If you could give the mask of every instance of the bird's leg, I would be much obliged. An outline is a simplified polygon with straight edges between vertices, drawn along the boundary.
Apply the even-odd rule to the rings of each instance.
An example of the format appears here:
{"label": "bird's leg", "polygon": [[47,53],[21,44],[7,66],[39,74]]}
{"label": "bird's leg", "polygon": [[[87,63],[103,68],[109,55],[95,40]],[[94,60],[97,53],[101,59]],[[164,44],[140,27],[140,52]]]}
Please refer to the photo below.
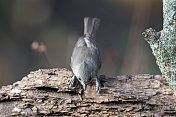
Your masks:
{"label": "bird's leg", "polygon": [[72,87],[73,86],[76,79],[76,77],[77,76],[73,75],[69,82],[69,87]]}
{"label": "bird's leg", "polygon": [[101,90],[101,85],[100,80],[97,74],[96,77],[96,90],[99,94]]}

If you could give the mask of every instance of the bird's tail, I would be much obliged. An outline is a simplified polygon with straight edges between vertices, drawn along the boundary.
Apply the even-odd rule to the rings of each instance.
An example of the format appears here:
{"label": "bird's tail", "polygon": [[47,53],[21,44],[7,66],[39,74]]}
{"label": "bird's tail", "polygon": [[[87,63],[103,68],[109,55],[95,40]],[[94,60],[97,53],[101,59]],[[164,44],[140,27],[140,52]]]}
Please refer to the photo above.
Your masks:
{"label": "bird's tail", "polygon": [[84,35],[87,36],[95,36],[95,34],[99,26],[100,22],[101,21],[97,18],[95,18],[85,17],[84,20]]}

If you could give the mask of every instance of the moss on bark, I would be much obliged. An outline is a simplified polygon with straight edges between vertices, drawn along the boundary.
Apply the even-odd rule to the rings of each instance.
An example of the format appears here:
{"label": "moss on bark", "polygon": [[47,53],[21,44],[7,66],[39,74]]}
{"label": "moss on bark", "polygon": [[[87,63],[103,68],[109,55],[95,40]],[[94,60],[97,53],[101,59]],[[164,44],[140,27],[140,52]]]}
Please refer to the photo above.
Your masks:
{"label": "moss on bark", "polygon": [[163,0],[163,28],[160,32],[156,32],[154,29],[150,28],[146,30],[143,34],[145,39],[149,44],[152,50],[153,55],[156,57],[156,62],[158,65],[162,74],[166,77],[166,79],[169,84],[173,89],[174,91],[175,96],[176,94],[176,14],[176,0]]}

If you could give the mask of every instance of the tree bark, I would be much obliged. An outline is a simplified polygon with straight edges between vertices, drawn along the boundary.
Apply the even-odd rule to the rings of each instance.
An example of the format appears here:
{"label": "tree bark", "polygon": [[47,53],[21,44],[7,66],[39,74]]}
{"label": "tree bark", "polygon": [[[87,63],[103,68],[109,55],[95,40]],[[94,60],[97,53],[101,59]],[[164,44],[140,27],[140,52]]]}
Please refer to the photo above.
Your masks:
{"label": "tree bark", "polygon": [[176,0],[163,0],[163,17],[164,19],[163,24],[163,28],[160,32],[156,32],[154,29],[150,28],[146,30],[143,34],[145,38],[145,39],[149,44],[156,59],[156,62],[158,65],[162,74],[166,77],[166,79],[171,87],[173,88],[175,94],[176,96]]}
{"label": "tree bark", "polygon": [[81,96],[82,89],[77,81],[74,87],[68,88],[68,82],[72,75],[72,72],[65,69],[40,69],[40,70],[32,72],[26,76],[20,81],[13,83],[12,85],[4,86],[0,89],[0,117],[13,116],[93,116],[91,117],[98,116],[148,116],[167,116],[176,115],[176,99],[171,88],[167,84],[162,76],[158,75],[147,75],[149,74],[133,75],[129,76],[129,75],[118,76],[114,77],[100,76],[102,87],[101,93],[96,93],[95,88],[95,79],[92,80],[87,88],[84,95]]}

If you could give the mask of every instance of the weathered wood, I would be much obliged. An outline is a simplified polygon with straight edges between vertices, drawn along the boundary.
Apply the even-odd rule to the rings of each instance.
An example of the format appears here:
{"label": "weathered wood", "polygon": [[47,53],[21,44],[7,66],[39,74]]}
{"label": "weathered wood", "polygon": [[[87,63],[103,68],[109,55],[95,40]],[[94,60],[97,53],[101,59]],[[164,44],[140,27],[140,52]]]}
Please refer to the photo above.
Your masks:
{"label": "weathered wood", "polygon": [[148,75],[148,74],[129,76],[129,75],[113,77],[109,77],[101,76],[101,82],[103,86],[100,94],[96,93],[95,88],[95,81],[92,81],[85,92],[85,97],[84,95],[82,100],[80,94],[82,89],[78,83],[76,87],[68,88],[68,82],[72,75],[72,72],[65,69],[40,69],[40,70],[32,72],[21,80],[17,82],[12,85],[4,86],[0,89],[0,117],[9,116],[61,116],[101,116],[141,116],[165,116],[176,115],[176,98],[173,94],[172,90],[166,83],[164,78],[159,75]]}

